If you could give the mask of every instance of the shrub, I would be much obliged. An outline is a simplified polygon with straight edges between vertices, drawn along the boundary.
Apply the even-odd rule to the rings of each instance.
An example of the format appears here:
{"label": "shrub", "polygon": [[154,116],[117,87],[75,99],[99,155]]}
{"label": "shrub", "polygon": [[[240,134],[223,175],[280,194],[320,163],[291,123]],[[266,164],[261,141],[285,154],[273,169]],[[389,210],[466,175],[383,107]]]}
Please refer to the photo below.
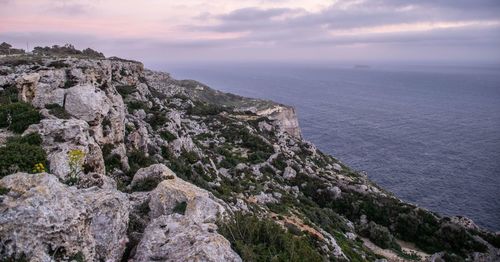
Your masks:
{"label": "shrub", "polygon": [[148,111],[149,107],[148,107],[147,103],[140,101],[130,101],[126,103],[129,111],[132,112],[136,110],[143,109],[144,111]]}
{"label": "shrub", "polygon": [[184,215],[186,210],[187,204],[184,200],[183,202],[177,203],[173,210],[174,213],[176,213]]}
{"label": "shrub", "polygon": [[49,109],[49,113],[58,118],[63,119],[69,119],[71,118],[71,114],[68,113],[63,107],[58,104],[49,104],[44,107],[47,109]]}
{"label": "shrub", "polygon": [[22,133],[32,124],[38,123],[40,121],[41,117],[40,113],[34,108],[29,104],[22,102],[14,102],[16,103],[6,104],[0,105],[0,128],[6,127],[10,130],[16,133]]}
{"label": "shrub", "polygon": [[164,140],[168,142],[170,142],[176,139],[177,137],[173,134],[167,130],[165,130],[160,132],[160,137]]}
{"label": "shrub", "polygon": [[401,250],[401,248],[387,228],[379,225],[373,222],[370,222],[361,229],[360,232],[362,235],[368,237],[374,243],[381,248],[385,249],[389,248],[397,250]]}
{"label": "shrub", "polygon": [[198,102],[195,102],[194,106],[190,107],[187,111],[188,114],[195,115],[209,116],[210,115],[217,115],[225,110],[224,109],[224,108],[220,106],[214,104],[210,104]]}
{"label": "shrub", "polygon": [[296,236],[289,232],[270,220],[258,218],[254,216],[236,213],[233,220],[227,223],[219,223],[219,233],[231,242],[233,248],[241,257],[245,261],[303,261],[306,257],[308,261],[324,261],[323,257],[314,247],[312,239],[306,236]]}
{"label": "shrub", "polygon": [[123,85],[121,86],[117,86],[116,89],[119,94],[123,97],[125,97],[136,92],[137,92],[137,90],[135,86],[131,85]]}
{"label": "shrub", "polygon": [[17,88],[13,85],[8,85],[10,86],[3,86],[3,90],[1,91],[0,92],[0,104],[8,104],[16,102],[18,102],[18,92]]}
{"label": "shrub", "polygon": [[4,147],[0,147],[0,177],[16,172],[32,172],[34,165],[40,163],[47,166],[46,154],[40,145],[41,139],[35,135],[28,135],[28,136],[9,139]]}

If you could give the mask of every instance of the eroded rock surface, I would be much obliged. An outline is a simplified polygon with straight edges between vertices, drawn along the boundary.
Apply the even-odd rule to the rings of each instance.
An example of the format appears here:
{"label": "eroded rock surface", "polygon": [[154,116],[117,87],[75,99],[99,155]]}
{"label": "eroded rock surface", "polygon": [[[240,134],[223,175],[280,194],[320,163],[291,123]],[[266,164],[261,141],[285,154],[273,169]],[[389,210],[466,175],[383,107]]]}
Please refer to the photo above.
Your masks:
{"label": "eroded rock surface", "polygon": [[129,203],[125,194],[114,190],[94,188],[79,190],[74,187],[69,187],[59,182],[58,178],[47,173],[37,174],[19,173],[7,176],[0,180],[0,187],[10,191],[1,197],[0,210],[0,256],[5,257],[19,257],[23,254],[35,261],[50,261],[50,257],[57,255],[73,256],[80,253],[89,261],[100,260],[118,261],[123,253],[127,239],[126,232],[128,221]]}

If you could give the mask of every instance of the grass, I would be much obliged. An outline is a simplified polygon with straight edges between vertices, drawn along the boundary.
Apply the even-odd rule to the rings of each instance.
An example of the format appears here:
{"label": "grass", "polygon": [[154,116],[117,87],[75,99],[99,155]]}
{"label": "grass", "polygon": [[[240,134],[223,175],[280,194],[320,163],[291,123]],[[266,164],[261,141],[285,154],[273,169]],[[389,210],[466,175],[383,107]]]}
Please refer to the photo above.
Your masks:
{"label": "grass", "polygon": [[236,213],[232,220],[226,223],[220,222],[218,224],[220,233],[230,241],[233,248],[241,257],[245,261],[304,261],[305,257],[309,261],[324,261],[325,259],[316,249],[313,240],[307,236],[297,236],[268,219],[262,219],[255,216]]}
{"label": "grass", "polygon": [[12,131],[16,133],[21,133],[25,131],[31,124],[35,124],[40,122],[41,116],[39,112],[31,105],[27,103],[21,102],[16,102],[14,103],[4,104],[0,105],[0,128],[7,128]]}

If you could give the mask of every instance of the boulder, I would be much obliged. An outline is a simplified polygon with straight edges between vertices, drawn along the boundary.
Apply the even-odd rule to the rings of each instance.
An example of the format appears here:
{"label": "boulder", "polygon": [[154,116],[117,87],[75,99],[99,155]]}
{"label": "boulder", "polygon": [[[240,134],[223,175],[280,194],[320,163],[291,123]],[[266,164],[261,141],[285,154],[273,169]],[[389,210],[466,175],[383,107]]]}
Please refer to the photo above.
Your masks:
{"label": "boulder", "polygon": [[163,180],[151,194],[151,199],[149,203],[150,211],[150,218],[156,218],[165,215],[172,214],[178,205],[185,202],[185,217],[196,222],[204,223],[205,222],[215,222],[219,216],[225,213],[225,209],[224,202],[218,199],[209,192],[183,180],[176,177],[173,179]]}
{"label": "boulder", "polygon": [[154,185],[153,189],[158,184],[162,181],[168,179],[173,179],[177,176],[169,168],[162,164],[155,164],[148,167],[139,169],[134,176],[132,181],[129,187],[133,189],[148,187]]}
{"label": "boulder", "polygon": [[81,119],[88,122],[92,122],[105,116],[109,112],[110,108],[110,104],[105,94],[102,90],[98,89],[91,85],[80,85],[69,88],[66,93],[66,100],[65,107],[66,111],[79,119]]}
{"label": "boulder", "polygon": [[99,146],[89,132],[89,124],[82,120],[72,119],[67,120],[57,119],[44,119],[38,124],[30,126],[24,133],[31,133],[35,132],[40,134],[43,140],[43,147],[47,154],[47,157],[50,163],[50,172],[62,179],[66,178],[70,171],[68,160],[68,152],[75,149],[82,150],[85,154],[85,164],[89,170],[98,173],[104,173],[105,167],[102,152]]}
{"label": "boulder", "polygon": [[18,258],[23,254],[32,261],[50,261],[55,252],[57,256],[73,256],[77,254],[83,255],[86,261],[116,261],[120,259],[123,253],[127,239],[126,232],[128,221],[129,203],[126,195],[115,190],[101,189],[96,187],[81,190],[61,184],[56,176],[47,173],[33,174],[18,173],[7,176],[0,180],[0,187],[10,191],[0,198],[0,260],[10,258]]}
{"label": "boulder", "polygon": [[132,261],[218,261],[222,262],[229,261],[243,261],[231,248],[230,242],[216,232],[216,226],[213,224],[200,224],[185,218],[179,214],[173,214],[166,216],[161,216],[153,220],[145,229],[144,236],[137,247],[136,254]]}
{"label": "boulder", "polygon": [[38,82],[40,79],[40,75],[37,73],[32,73],[30,74],[24,74],[20,76],[16,79],[16,85],[19,92],[19,98],[23,101],[29,103],[35,98],[35,94]]}
{"label": "boulder", "polygon": [[287,179],[291,179],[295,178],[296,175],[296,171],[292,168],[287,166],[284,170],[283,174],[283,178]]}

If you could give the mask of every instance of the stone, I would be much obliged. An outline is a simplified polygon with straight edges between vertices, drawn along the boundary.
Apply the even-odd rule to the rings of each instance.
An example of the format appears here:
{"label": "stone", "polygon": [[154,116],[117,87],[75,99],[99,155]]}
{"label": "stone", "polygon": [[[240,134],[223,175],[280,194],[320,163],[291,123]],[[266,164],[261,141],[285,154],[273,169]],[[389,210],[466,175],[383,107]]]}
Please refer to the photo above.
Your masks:
{"label": "stone", "polygon": [[173,179],[177,176],[169,168],[162,164],[155,164],[148,167],[139,169],[134,176],[129,188],[136,188],[142,183],[158,184],[162,181],[168,179]]}
{"label": "stone", "polygon": [[183,202],[186,202],[186,208],[184,213],[185,217],[197,222],[215,222],[219,216],[224,215],[226,208],[223,201],[216,198],[209,192],[183,180],[177,177],[173,179],[163,180],[151,194],[151,199],[149,203],[151,218],[156,218],[160,216],[172,214],[177,205]]}
{"label": "stone", "polygon": [[105,93],[101,90],[97,89],[93,86],[89,85],[81,85],[75,86],[67,90],[66,95],[66,99],[65,108],[67,112],[78,118],[88,122],[92,122],[102,118],[109,112],[110,108],[110,104],[107,100]]}
{"label": "stone", "polygon": [[218,261],[222,262],[229,261],[241,261],[241,259],[231,248],[230,242],[216,232],[216,226],[213,224],[201,224],[185,219],[181,214],[173,214],[167,216],[163,215],[155,219],[148,225],[136,250],[136,254],[132,260],[133,261]]}
{"label": "stone", "polygon": [[87,261],[103,260],[116,261],[120,259],[123,253],[127,239],[126,234],[128,222],[129,203],[125,194],[115,190],[101,189],[96,187],[81,190],[61,184],[56,176],[47,173],[37,174],[16,173],[5,177],[0,180],[0,187],[10,189],[9,193],[1,197],[0,206],[0,229],[2,252],[0,256],[7,257],[19,256],[22,252],[32,261],[47,261],[48,251],[57,249],[68,255],[74,255],[81,251]]}
{"label": "stone", "polygon": [[85,165],[92,171],[98,173],[104,173],[105,170],[104,161],[101,149],[89,132],[89,126],[84,120],[71,119],[67,120],[57,119],[42,119],[40,123],[29,127],[24,134],[35,133],[39,133],[43,139],[42,148],[46,151],[48,159],[50,163],[50,173],[55,175],[64,180],[70,172],[68,157],[69,150],[82,150],[85,154]]}
{"label": "stone", "polygon": [[295,178],[296,174],[296,171],[292,168],[288,166],[284,169],[283,176],[283,178],[287,179],[291,179]]}
{"label": "stone", "polygon": [[16,85],[19,92],[19,99],[25,102],[29,103],[35,98],[35,94],[38,82],[40,79],[40,75],[37,73],[32,73],[30,74],[24,74],[17,78],[16,81]]}

